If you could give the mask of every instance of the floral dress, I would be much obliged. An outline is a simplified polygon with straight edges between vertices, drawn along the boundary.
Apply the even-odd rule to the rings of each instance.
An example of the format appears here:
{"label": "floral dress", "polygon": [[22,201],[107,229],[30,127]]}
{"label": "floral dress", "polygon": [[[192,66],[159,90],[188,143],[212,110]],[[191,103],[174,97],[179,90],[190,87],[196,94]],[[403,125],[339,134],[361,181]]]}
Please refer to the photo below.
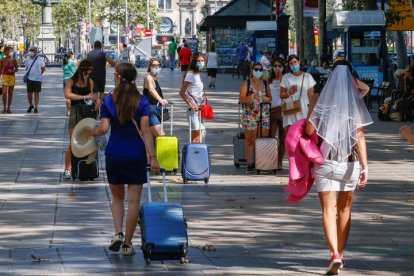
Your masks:
{"label": "floral dress", "polygon": [[[255,130],[258,125],[260,121],[260,101],[254,98],[252,103],[248,104],[243,104],[242,107],[243,110],[242,115],[242,125],[248,130]],[[268,129],[270,128],[270,117],[269,104],[262,104],[262,127]],[[255,95],[253,96],[259,95],[262,100],[266,95],[266,86],[264,82],[262,90],[256,90],[252,85],[248,85],[248,89],[247,96]]]}

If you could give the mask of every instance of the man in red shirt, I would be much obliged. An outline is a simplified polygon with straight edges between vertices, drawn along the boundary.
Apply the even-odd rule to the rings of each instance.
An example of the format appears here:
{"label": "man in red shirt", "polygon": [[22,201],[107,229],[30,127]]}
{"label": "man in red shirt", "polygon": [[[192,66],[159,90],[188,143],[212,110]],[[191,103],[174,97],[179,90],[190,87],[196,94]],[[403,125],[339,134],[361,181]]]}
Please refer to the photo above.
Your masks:
{"label": "man in red shirt", "polygon": [[185,41],[184,46],[179,52],[179,57],[181,66],[181,70],[183,78],[183,79],[190,64],[192,53],[187,42],[186,43]]}

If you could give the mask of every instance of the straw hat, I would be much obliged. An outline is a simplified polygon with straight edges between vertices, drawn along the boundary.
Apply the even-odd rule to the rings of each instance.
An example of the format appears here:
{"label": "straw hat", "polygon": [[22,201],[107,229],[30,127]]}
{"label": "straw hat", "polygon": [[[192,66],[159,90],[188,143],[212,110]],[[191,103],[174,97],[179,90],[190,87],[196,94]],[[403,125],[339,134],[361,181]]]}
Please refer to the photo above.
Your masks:
{"label": "straw hat", "polygon": [[92,118],[85,118],[78,123],[75,127],[73,131],[71,142],[71,149],[74,156],[78,158],[82,158],[88,156],[86,163],[91,164],[95,160],[97,153],[98,147],[94,137],[90,135],[89,130],[93,129],[97,125],[97,121]]}

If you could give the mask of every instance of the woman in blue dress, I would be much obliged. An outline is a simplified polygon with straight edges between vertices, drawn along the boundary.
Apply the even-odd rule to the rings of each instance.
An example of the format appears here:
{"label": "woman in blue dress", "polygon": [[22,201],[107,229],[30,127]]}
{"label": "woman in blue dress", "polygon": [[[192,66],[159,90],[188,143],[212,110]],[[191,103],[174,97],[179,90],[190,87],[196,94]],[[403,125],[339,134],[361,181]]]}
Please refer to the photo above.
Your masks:
{"label": "woman in blue dress", "polygon": [[[133,236],[138,220],[142,185],[147,182],[146,173],[146,167],[149,161],[152,173],[159,173],[159,165],[155,157],[153,140],[149,125],[150,106],[148,100],[145,96],[141,96],[135,84],[137,72],[133,65],[129,63],[122,63],[117,66],[115,72],[115,80],[116,86],[112,94],[104,98],[101,110],[101,121],[99,127],[92,130],[91,135],[96,136],[104,135],[111,126],[111,134],[105,151],[107,176],[112,195],[112,213],[115,229],[115,235],[108,248],[113,251],[118,251],[122,247],[123,255],[131,255],[135,253],[132,243]],[[124,184],[128,185],[127,197],[128,201],[128,209],[126,217],[125,237],[122,230],[124,212],[124,199],[125,195]],[[135,124],[140,128],[140,134]]]}

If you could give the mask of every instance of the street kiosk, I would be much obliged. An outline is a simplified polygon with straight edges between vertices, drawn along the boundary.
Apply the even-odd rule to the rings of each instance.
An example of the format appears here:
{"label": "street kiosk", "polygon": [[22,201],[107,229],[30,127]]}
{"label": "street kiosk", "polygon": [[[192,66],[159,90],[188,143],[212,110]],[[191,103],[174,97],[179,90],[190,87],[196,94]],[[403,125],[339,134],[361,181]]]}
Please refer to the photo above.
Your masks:
{"label": "street kiosk", "polygon": [[[385,36],[385,30],[386,22],[383,10],[377,10],[373,11],[334,11],[333,22],[332,28],[343,29],[344,50],[348,61],[350,61],[359,75],[360,79],[372,80],[372,87],[379,87],[382,81],[386,78],[387,66],[387,52]],[[371,95],[375,95],[379,92],[375,89],[371,89]]]}

